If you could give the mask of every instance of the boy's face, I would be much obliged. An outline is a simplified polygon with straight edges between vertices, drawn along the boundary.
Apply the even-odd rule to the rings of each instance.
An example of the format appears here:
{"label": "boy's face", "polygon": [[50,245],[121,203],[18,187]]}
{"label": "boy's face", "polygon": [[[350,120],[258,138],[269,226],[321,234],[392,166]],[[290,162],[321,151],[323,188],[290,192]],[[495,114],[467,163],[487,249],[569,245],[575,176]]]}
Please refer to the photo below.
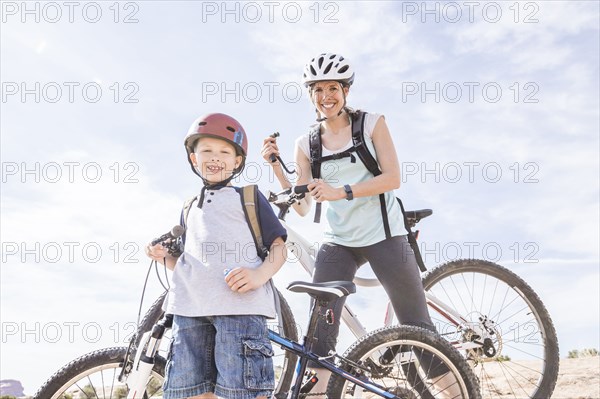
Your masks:
{"label": "boy's face", "polygon": [[197,141],[194,153],[189,154],[193,165],[197,167],[202,177],[210,183],[217,183],[229,178],[237,167],[239,167],[242,161],[242,156],[236,155],[236,150],[234,146],[226,141],[221,139],[210,137],[202,137]]}

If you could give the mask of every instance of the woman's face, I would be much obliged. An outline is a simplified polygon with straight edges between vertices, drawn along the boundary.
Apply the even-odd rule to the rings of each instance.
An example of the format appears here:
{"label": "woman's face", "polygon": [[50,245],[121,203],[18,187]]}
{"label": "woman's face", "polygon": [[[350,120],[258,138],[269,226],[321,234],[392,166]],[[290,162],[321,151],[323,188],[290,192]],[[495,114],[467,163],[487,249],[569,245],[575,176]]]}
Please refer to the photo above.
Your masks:
{"label": "woman's face", "polygon": [[326,81],[324,82],[318,82],[313,85],[311,89],[311,100],[321,115],[328,118],[338,115],[338,114],[344,105],[344,96],[347,96],[348,92],[348,87],[342,87],[342,84],[336,81]]}

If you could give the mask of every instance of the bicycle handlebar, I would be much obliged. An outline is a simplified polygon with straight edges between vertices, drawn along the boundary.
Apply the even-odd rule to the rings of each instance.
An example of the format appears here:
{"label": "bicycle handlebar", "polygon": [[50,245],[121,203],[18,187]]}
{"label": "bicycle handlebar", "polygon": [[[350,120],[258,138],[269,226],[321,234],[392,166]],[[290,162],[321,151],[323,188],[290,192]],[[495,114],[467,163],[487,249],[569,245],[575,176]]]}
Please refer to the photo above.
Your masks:
{"label": "bicycle handlebar", "polygon": [[293,186],[280,192],[276,193],[269,191],[267,193],[267,197],[268,201],[278,207],[280,211],[278,215],[278,219],[284,220],[287,213],[292,205],[298,201],[303,198],[308,191],[307,185],[300,185],[298,186]]}

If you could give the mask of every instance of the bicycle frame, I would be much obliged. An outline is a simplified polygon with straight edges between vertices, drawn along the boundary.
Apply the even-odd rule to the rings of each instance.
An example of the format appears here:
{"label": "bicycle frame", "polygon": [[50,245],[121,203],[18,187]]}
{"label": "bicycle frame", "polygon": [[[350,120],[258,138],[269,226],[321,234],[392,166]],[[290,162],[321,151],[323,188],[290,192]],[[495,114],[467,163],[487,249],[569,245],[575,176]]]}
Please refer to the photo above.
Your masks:
{"label": "bicycle frame", "polygon": [[[311,277],[313,275],[315,264],[315,258],[311,253],[311,244],[288,224],[285,220],[280,218],[280,221],[286,229],[288,234],[286,245],[287,249],[296,257],[303,268]],[[430,293],[425,292],[427,305],[431,307],[441,314],[453,325],[460,329],[466,326],[468,322],[465,317]],[[342,320],[357,339],[367,334],[367,331],[349,305],[345,303],[342,313]],[[365,278],[356,276],[353,281],[357,286],[368,287],[376,287],[382,285],[377,278]],[[482,346],[474,342],[451,342],[459,350],[474,349]],[[392,305],[388,301],[386,316],[383,325],[388,326],[392,324],[393,312]]]}
{"label": "bicycle frame", "polygon": [[[302,385],[302,377],[307,367],[308,362],[311,361],[326,369],[363,388],[384,398],[397,399],[396,395],[385,390],[385,388],[364,378],[359,378],[338,367],[328,359],[332,357],[320,357],[312,352],[303,344],[287,339],[269,328],[268,335],[269,340],[283,349],[298,355],[294,384],[291,388],[291,399],[299,398]],[[128,399],[138,399],[143,397],[148,378],[154,365],[154,359],[166,330],[171,328],[172,319],[164,318],[155,324],[152,330],[145,333],[140,342],[133,365],[135,369],[126,377],[126,382],[129,388]],[[318,307],[324,305],[315,303],[311,312],[311,319],[307,336],[311,336],[319,314]],[[306,335],[303,342],[310,342]],[[122,374],[119,381],[125,382]]]}
{"label": "bicycle frame", "polygon": [[307,350],[305,346],[289,340],[281,336],[272,330],[269,330],[269,339],[274,343],[279,345],[286,350],[298,355],[299,359],[297,365],[295,382],[292,388],[292,398],[298,398],[302,382],[302,377],[306,368],[306,364],[311,361],[328,370],[335,374],[339,375],[348,380],[365,389],[382,397],[391,399],[398,398],[393,394],[388,392],[382,387],[368,380],[360,379],[345,371],[339,368],[333,363],[324,358],[322,358]]}

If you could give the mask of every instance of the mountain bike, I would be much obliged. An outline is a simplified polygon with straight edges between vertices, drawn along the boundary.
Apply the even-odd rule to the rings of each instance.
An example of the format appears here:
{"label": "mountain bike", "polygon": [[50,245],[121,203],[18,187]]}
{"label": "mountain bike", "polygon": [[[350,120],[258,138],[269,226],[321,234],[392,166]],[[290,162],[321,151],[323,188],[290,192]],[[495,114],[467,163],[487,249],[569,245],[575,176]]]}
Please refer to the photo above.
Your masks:
{"label": "mountain bike", "polygon": [[[468,360],[479,379],[483,398],[549,398],[553,392],[558,375],[559,353],[556,331],[546,307],[532,288],[520,277],[508,269],[493,262],[475,259],[461,259],[448,262],[429,271],[422,279],[429,312],[439,334],[446,338]],[[278,217],[287,230],[288,238],[286,243],[288,250],[309,275],[313,275],[316,253],[315,247],[284,221],[291,206],[305,195],[306,186],[297,186],[275,193],[268,193],[268,200],[279,209]],[[364,336],[367,332],[349,305],[345,304],[341,318],[356,338]],[[434,212],[430,209],[406,211],[407,222],[411,228]],[[357,277],[353,279],[357,286],[370,287],[380,286],[380,282],[375,278]],[[384,325],[388,326],[394,324],[394,313],[390,302],[385,311]]]}
{"label": "mountain bike", "polygon": [[[313,299],[309,324],[302,344],[284,337],[273,330],[269,330],[269,339],[276,345],[298,357],[294,381],[290,391],[285,394],[288,399],[306,398],[317,377],[305,371],[309,361],[332,372],[327,389],[327,397],[333,399],[355,397],[366,398],[413,399],[428,398],[477,399],[481,398],[478,382],[466,360],[445,340],[433,332],[414,326],[388,326],[368,334],[358,340],[342,357],[333,352],[323,358],[311,352],[317,321],[322,317],[331,322],[332,310],[327,307],[330,300],[355,293],[355,283],[341,281],[322,283],[293,282],[289,285],[288,290],[309,294]],[[109,348],[86,355],[70,363],[49,380],[36,394],[35,398],[65,399],[78,397],[95,398],[162,398],[162,379],[164,375],[165,360],[157,353],[165,333],[172,325],[172,315],[164,315],[140,340],[135,360],[128,369],[128,351],[124,348]]]}
{"label": "mountain bike", "polygon": [[[439,334],[450,342],[467,360],[479,378],[483,398],[547,398],[551,396],[558,376],[559,357],[557,337],[552,321],[543,303],[527,283],[511,271],[497,264],[482,260],[467,259],[448,262],[429,271],[422,280],[430,313]],[[114,367],[121,367],[127,373],[133,366],[141,337],[163,316],[162,306],[164,293],[148,310],[128,348],[116,348],[104,350],[77,363],[78,369],[85,373],[87,368],[100,367],[106,362],[111,361]],[[314,268],[315,252],[310,243],[284,221],[290,207],[306,192],[306,186],[287,189],[279,193],[269,193],[269,201],[279,208],[279,217],[288,231],[287,249],[310,276]],[[285,398],[292,384],[297,355],[290,351],[284,351],[279,357],[283,359],[278,366],[278,376],[275,397]],[[285,337],[295,340],[297,335],[293,315],[284,298],[279,294],[281,305],[279,332]],[[343,309],[342,320],[357,338],[366,336],[367,332],[347,303]],[[431,209],[405,212],[412,227],[424,218],[432,214]],[[371,287],[380,285],[377,279],[357,277],[353,280],[358,286]],[[152,371],[158,375],[164,368],[164,358],[159,356]],[[393,312],[389,303],[384,325],[393,324]]]}

